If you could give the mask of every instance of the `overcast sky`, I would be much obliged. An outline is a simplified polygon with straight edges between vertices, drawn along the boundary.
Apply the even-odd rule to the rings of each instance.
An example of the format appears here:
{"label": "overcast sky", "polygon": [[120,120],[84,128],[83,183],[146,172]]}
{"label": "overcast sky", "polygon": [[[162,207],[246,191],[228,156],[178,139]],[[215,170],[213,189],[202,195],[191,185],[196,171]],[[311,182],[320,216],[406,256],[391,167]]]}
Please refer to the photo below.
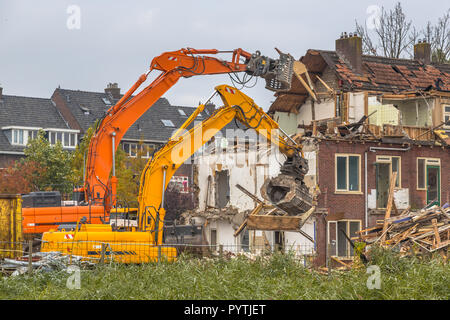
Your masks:
{"label": "overcast sky", "polygon": [[[177,1],[128,1],[86,0],[57,1],[43,0],[38,1],[0,0],[0,84],[5,94],[49,98],[58,85],[66,89],[93,91],[102,91],[108,82],[117,82],[124,93],[148,69],[151,59],[166,51],[172,51],[187,47],[229,50],[240,48],[250,52],[259,50],[265,55],[277,57],[274,46],[298,59],[310,48],[334,50],[334,41],[344,31],[355,32],[355,19],[362,23],[372,16],[370,6],[393,8],[394,1],[328,1],[324,0],[306,1],[233,1],[197,1],[193,0]],[[228,76],[199,76],[181,80],[164,95],[174,105],[195,106],[210,95],[216,85],[231,84]],[[401,1],[406,14],[420,30],[428,20],[434,22],[449,8],[448,1],[436,1]],[[264,88],[264,80],[260,79],[254,88],[242,90],[266,110],[274,99],[273,93]],[[75,12],[67,9],[74,4],[80,9],[79,29],[73,18]]]}

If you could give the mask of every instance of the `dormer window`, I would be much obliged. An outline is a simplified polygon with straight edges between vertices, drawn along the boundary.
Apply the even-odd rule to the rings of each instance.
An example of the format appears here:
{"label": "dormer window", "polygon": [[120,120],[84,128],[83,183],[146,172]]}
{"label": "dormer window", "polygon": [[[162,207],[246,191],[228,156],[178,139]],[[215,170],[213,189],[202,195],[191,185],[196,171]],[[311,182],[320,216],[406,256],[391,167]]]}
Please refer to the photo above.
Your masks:
{"label": "dormer window", "polygon": [[50,143],[50,145],[55,145],[58,141],[62,144],[64,148],[75,148],[77,144],[77,133],[66,130],[62,131],[58,131],[55,129],[49,129],[48,132],[48,140]]}

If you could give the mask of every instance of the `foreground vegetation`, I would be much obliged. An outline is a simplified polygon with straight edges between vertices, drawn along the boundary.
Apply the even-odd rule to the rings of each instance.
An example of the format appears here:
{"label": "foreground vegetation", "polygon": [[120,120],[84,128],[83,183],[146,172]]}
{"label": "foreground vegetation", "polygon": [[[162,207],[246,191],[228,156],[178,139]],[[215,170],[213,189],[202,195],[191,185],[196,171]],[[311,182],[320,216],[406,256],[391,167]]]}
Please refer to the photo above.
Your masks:
{"label": "foreground vegetation", "polygon": [[269,258],[251,261],[244,257],[228,260],[221,259],[201,260],[190,257],[181,257],[177,263],[159,263],[144,265],[108,265],[98,266],[93,269],[81,271],[81,289],[68,289],[65,284],[69,276],[65,271],[43,272],[32,276],[24,275],[13,277],[3,277],[0,281],[0,299],[227,299],[391,299],[450,299],[450,267],[438,257],[424,261],[414,258],[400,258],[390,251],[378,250],[372,255],[370,264],[379,266],[381,273],[381,289],[368,289],[366,282],[369,277],[364,266],[345,272],[333,271],[330,277],[305,268],[290,255],[276,254]]}

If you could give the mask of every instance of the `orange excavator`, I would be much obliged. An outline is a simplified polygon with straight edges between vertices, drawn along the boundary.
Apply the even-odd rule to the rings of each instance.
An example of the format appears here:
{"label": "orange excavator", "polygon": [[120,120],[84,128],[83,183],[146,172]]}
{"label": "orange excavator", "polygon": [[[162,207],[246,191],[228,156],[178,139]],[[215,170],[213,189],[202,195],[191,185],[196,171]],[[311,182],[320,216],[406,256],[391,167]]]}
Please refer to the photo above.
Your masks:
{"label": "orange excavator", "polygon": [[[88,223],[103,223],[108,220],[111,209],[117,205],[116,193],[117,179],[114,165],[115,161],[115,153],[123,136],[136,120],[140,117],[168,90],[181,78],[187,78],[200,75],[229,74],[231,78],[240,84],[245,84],[245,77],[249,81],[251,77],[263,77],[266,81],[266,88],[273,91],[282,91],[290,89],[293,71],[294,61],[293,57],[277,50],[280,56],[277,60],[261,55],[259,51],[251,54],[241,49],[236,49],[232,51],[221,51],[214,49],[208,49],[200,50],[188,48],[176,51],[166,52],[152,60],[149,70],[140,76],[137,81],[116,104],[109,109],[104,117],[99,123],[90,142],[87,158],[84,186],[75,192],[80,195],[78,201],[86,205],[62,207],[57,197],[43,193],[38,193],[31,195],[22,211],[23,217],[23,232],[27,234],[39,234],[59,227],[65,229],[75,226],[81,218],[86,217]],[[161,72],[151,83],[136,95],[132,96],[135,92],[146,80],[152,70]],[[226,53],[232,55],[231,61],[223,60],[213,56]],[[246,72],[242,80],[237,76],[238,72]]]}

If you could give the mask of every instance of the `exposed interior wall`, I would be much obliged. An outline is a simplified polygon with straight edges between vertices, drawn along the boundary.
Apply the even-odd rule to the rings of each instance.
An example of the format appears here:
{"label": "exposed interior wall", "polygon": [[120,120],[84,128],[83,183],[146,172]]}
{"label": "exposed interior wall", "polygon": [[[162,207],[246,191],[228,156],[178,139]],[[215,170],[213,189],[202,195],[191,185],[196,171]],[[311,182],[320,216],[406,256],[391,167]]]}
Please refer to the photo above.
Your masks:
{"label": "exposed interior wall", "polygon": [[297,115],[294,113],[280,112],[276,111],[273,117],[273,118],[287,134],[292,135],[297,133]]}
{"label": "exposed interior wall", "polygon": [[[199,206],[197,212],[205,212],[207,193],[209,207],[217,207],[215,195],[218,185],[215,181],[219,177],[222,182],[228,179],[229,183],[229,200],[225,207],[241,212],[247,212],[255,208],[256,202],[234,186],[239,184],[262,200],[260,189],[266,178],[275,176],[279,173],[280,165],[284,160],[284,155],[276,156],[273,152],[268,155],[255,150],[247,152],[239,152],[232,154],[224,154],[220,156],[213,154],[200,156],[201,160],[196,158],[198,174],[197,178]],[[217,244],[224,244],[224,250],[228,250],[227,246],[235,246],[237,251],[240,251],[241,237],[234,237],[234,233],[244,219],[216,218],[208,223],[205,229],[205,233],[208,243],[210,243],[211,230],[215,228]],[[284,248],[291,247],[295,250],[312,250],[312,243],[299,233],[293,232],[286,232],[284,238]],[[249,230],[249,243],[261,249],[264,245],[264,238],[268,242],[270,247],[274,249],[275,237],[275,232],[269,231],[257,231]],[[310,162],[310,169],[307,177],[309,186],[315,179],[315,152],[305,152],[305,156]],[[314,223],[312,219],[304,225],[302,230],[306,232],[312,237],[314,236]],[[208,176],[211,176],[208,191]],[[259,157],[259,162],[253,160]]]}
{"label": "exposed interior wall", "polygon": [[365,93],[363,92],[356,92],[352,93],[349,93],[349,102],[348,119],[350,123],[359,121],[364,115],[365,97]]}
{"label": "exposed interior wall", "polygon": [[[369,124],[381,126],[384,124],[398,125],[399,121],[399,110],[392,104],[383,104],[377,100],[377,97],[371,95],[368,99],[368,115],[373,114],[369,118]],[[372,114],[375,110],[376,112]]]}
{"label": "exposed interior wall", "polygon": [[434,103],[433,99],[427,99],[420,98],[414,99],[401,101],[397,100],[389,100],[383,99],[383,104],[392,104],[397,107],[400,113],[401,124],[409,126],[429,127],[433,124],[432,114],[433,114]]}

